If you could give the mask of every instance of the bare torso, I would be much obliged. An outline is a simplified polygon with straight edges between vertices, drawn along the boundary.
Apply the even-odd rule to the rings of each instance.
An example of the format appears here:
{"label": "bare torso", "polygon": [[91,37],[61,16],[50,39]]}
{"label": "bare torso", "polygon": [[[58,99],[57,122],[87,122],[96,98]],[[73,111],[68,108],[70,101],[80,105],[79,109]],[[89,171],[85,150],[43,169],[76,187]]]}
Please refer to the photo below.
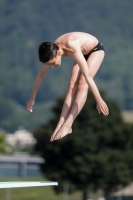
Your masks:
{"label": "bare torso", "polygon": [[71,54],[73,51],[73,49],[69,48],[69,44],[72,43],[76,46],[80,47],[81,51],[83,54],[84,55],[90,52],[98,43],[98,39],[95,37],[87,33],[81,32],[69,32],[71,33],[67,33],[61,36],[54,41],[54,43],[58,45],[59,44],[63,46],[65,49],[66,47],[66,54],[64,55],[68,55],[71,56]]}

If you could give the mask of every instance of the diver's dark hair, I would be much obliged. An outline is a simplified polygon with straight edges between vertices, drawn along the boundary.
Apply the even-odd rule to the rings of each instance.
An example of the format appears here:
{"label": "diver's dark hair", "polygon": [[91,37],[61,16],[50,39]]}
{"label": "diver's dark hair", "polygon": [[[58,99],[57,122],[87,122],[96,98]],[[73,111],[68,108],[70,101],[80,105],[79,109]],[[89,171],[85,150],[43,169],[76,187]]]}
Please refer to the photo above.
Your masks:
{"label": "diver's dark hair", "polygon": [[57,50],[59,50],[59,48],[55,43],[47,42],[43,42],[39,45],[38,52],[39,56],[39,60],[44,63],[50,60],[51,59],[53,59],[56,55]]}

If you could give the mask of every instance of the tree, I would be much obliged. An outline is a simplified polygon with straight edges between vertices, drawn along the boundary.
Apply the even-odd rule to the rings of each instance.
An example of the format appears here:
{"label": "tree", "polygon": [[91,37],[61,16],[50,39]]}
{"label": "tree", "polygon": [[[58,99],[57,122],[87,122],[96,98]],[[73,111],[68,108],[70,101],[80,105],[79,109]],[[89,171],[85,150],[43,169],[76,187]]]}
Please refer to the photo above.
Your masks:
{"label": "tree", "polygon": [[6,152],[6,148],[5,137],[5,133],[0,133],[0,154],[5,154]]}
{"label": "tree", "polygon": [[[77,118],[74,124],[73,129],[73,133],[67,136],[61,140],[50,143],[50,137],[57,123],[61,110],[61,106],[63,103],[63,98],[58,99],[56,104],[53,108],[54,117],[47,124],[40,127],[36,130],[34,134],[37,141],[35,148],[46,161],[41,167],[42,172],[44,173],[49,180],[54,180],[59,182],[59,187],[64,182],[69,183],[71,191],[78,189],[83,190],[83,200],[87,199],[87,191],[91,190],[95,191],[100,188],[104,190],[106,196],[120,183],[124,185],[128,184],[133,178],[133,173],[132,169],[133,157],[131,153],[133,149],[132,145],[133,139],[132,129],[133,127],[132,125],[128,125],[124,123],[121,114],[120,108],[113,102],[107,99],[104,93],[102,93],[103,98],[107,103],[110,109],[110,113],[108,117],[106,117],[99,115],[95,108],[96,107],[94,99],[91,93],[90,93],[86,103],[82,111]],[[57,192],[62,191],[60,187],[56,188]]]}

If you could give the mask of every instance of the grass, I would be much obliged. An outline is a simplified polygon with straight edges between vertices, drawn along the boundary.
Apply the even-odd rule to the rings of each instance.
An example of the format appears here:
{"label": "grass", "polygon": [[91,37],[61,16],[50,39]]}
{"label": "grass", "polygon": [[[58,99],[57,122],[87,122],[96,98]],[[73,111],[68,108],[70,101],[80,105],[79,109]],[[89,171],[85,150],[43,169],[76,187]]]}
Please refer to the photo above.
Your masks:
{"label": "grass", "polygon": [[[43,187],[38,187],[20,188],[15,188],[11,189],[11,196],[10,200],[46,200],[64,200],[63,193],[58,195],[56,194],[55,193],[52,187],[53,186],[48,186],[44,187],[42,186]],[[46,181],[45,179],[41,178],[0,178],[0,182],[5,181],[3,182],[14,181]],[[0,199],[3,200],[7,200],[7,191],[10,191],[7,189],[0,189]],[[81,194],[80,192],[75,192],[77,193],[74,193],[69,196],[69,200],[80,200]]]}

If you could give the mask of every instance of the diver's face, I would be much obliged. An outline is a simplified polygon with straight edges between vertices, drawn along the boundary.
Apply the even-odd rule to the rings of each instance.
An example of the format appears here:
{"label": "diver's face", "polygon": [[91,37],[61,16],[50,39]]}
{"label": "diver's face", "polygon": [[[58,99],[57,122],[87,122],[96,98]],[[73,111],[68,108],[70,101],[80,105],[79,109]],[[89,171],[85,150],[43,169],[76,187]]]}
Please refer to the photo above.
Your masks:
{"label": "diver's face", "polygon": [[51,58],[48,62],[44,63],[48,65],[52,68],[59,67],[61,64],[61,57],[60,52],[57,51],[57,53],[56,58],[55,56],[52,60]]}

